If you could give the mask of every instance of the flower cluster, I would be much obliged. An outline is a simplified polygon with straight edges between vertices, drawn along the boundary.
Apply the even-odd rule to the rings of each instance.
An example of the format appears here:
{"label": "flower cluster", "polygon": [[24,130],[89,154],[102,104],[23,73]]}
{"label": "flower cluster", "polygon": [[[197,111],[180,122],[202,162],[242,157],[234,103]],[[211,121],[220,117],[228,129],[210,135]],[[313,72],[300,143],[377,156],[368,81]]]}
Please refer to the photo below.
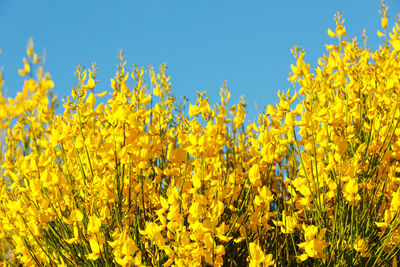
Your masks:
{"label": "flower cluster", "polygon": [[335,15],[336,29],[327,32],[336,42],[327,46],[327,54],[321,57],[313,72],[304,60],[305,51],[297,47],[293,48],[296,64],[292,65],[289,80],[293,83],[294,93],[278,91],[279,103],[267,106],[254,123],[246,123],[246,104],[244,100],[235,105],[228,105],[230,94],[225,84],[221,89],[219,103],[211,105],[205,92],[197,92],[198,99],[192,104],[178,103],[171,90],[171,83],[164,64],[156,73],[151,67],[145,68],[136,66],[128,73],[124,56],[120,53],[116,75],[111,81],[111,93],[96,91],[97,65],[87,69],[79,66],[75,73],[78,80],[70,95],[63,99],[62,114],[56,115],[58,101],[52,94],[53,82],[44,70],[30,40],[20,75],[27,77],[21,93],[7,101],[0,92],[1,175],[0,184],[0,259],[11,264],[62,266],[105,266],[117,264],[123,266],[264,266],[304,264],[324,266],[339,265],[372,265],[396,262],[400,246],[400,127],[400,22],[396,23],[392,31],[388,32],[387,5],[382,3],[382,25],[385,42],[375,51],[360,46],[356,39],[344,39],[346,32],[341,13]]}

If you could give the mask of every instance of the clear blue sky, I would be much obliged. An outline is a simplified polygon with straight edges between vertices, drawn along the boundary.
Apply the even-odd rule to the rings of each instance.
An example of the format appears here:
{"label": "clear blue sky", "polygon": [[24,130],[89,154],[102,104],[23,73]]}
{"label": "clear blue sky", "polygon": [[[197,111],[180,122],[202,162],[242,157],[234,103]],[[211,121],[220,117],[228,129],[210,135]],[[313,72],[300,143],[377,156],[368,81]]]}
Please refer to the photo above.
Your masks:
{"label": "clear blue sky", "polygon": [[[179,98],[185,94],[193,104],[196,98],[196,90],[206,90],[212,104],[219,98],[219,89],[226,79],[232,95],[231,103],[236,103],[241,95],[245,95],[250,118],[256,118],[255,102],[260,112],[263,106],[274,103],[278,100],[276,93],[279,88],[285,90],[291,86],[287,80],[291,65],[295,62],[289,50],[296,44],[306,49],[306,61],[314,67],[319,56],[325,53],[325,45],[335,42],[327,34],[327,28],[335,29],[333,15],[338,11],[343,12],[348,37],[360,37],[363,29],[367,30],[369,48],[376,49],[380,41],[376,34],[380,27],[379,0],[296,1],[225,1],[221,0],[207,1],[151,1],[13,1],[0,0],[0,46],[4,52],[0,54],[0,66],[4,67],[5,88],[11,98],[22,88],[23,78],[18,76],[17,70],[22,68],[28,39],[33,38],[36,52],[40,55],[46,50],[46,70],[50,72],[55,83],[54,90],[60,99],[70,93],[75,81],[74,71],[78,63],[89,68],[94,61],[99,66],[97,92],[110,90],[110,79],[115,75],[118,52],[121,47],[127,58],[129,72],[134,63],[141,66],[152,64],[157,69],[162,62],[167,63],[174,94]],[[393,27],[400,4],[399,0],[390,0],[389,5],[389,29]]]}

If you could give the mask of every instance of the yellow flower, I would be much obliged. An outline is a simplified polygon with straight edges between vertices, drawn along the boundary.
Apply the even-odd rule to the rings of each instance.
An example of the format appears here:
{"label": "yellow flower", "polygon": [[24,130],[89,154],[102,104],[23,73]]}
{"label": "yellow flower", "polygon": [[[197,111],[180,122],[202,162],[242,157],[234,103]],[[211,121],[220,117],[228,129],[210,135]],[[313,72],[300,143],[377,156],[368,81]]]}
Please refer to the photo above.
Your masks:
{"label": "yellow flower", "polygon": [[74,237],[70,239],[64,240],[68,243],[71,244],[79,242],[79,233],[77,225],[74,223],[73,229]]}
{"label": "yellow flower", "polygon": [[87,255],[86,254],[86,258],[90,260],[95,260],[99,258],[100,254],[100,248],[98,243],[96,239],[96,237],[94,237],[90,239],[89,242],[92,253],[91,253]]}
{"label": "yellow flower", "polygon": [[400,39],[392,39],[394,40],[389,40],[389,41],[393,47],[394,51],[400,51]]}
{"label": "yellow flower", "polygon": [[[315,258],[324,259],[327,257],[326,256],[323,252],[324,248],[328,246],[329,244],[322,239],[325,235],[326,229],[321,230],[319,234],[318,233],[318,229],[316,226],[312,225],[307,226],[303,223],[303,230],[305,231],[304,236],[305,238],[305,242],[298,244],[299,247],[303,249],[306,253],[299,256],[299,259],[302,261],[307,260],[309,256],[310,257]],[[318,237],[315,236],[318,234]]]}
{"label": "yellow flower", "polygon": [[198,106],[190,104],[189,105],[189,116],[192,117],[197,116],[199,114],[200,110],[199,110]]}
{"label": "yellow flower", "polygon": [[83,220],[83,216],[82,212],[78,209],[74,209],[71,213],[69,219],[73,222],[81,222]]}
{"label": "yellow flower", "polygon": [[273,255],[271,254],[265,255],[259,245],[253,242],[249,243],[249,252],[250,256],[249,257],[249,262],[250,260],[249,266],[253,267],[260,266],[274,266],[275,262],[273,259]]}
{"label": "yellow flower", "polygon": [[369,257],[370,255],[370,253],[367,253],[368,248],[367,244],[364,239],[359,236],[358,235],[356,242],[354,244],[354,248],[357,252],[361,253],[361,256],[364,257]]}
{"label": "yellow flower", "polygon": [[297,219],[295,217],[289,216],[286,215],[286,211],[282,211],[282,221],[278,221],[272,220],[275,225],[279,227],[280,225],[281,229],[281,232],[285,234],[289,234],[293,233],[295,228],[297,227],[299,228]]}
{"label": "yellow flower", "polygon": [[21,70],[21,69],[17,72],[19,72],[19,75],[24,76],[28,74],[29,74],[31,67],[30,69],[30,65],[26,59],[26,58],[23,59],[24,65],[24,69]]}
{"label": "yellow flower", "polygon": [[344,187],[344,196],[346,200],[352,203],[355,201],[357,202],[358,201],[361,199],[358,193],[358,184],[356,180],[357,179],[351,178],[349,180]]}
{"label": "yellow flower", "polygon": [[89,217],[89,221],[87,231],[91,234],[98,234],[101,226],[101,220],[95,215]]}
{"label": "yellow flower", "polygon": [[381,24],[382,28],[386,30],[388,26],[388,18],[385,16],[381,18]]}

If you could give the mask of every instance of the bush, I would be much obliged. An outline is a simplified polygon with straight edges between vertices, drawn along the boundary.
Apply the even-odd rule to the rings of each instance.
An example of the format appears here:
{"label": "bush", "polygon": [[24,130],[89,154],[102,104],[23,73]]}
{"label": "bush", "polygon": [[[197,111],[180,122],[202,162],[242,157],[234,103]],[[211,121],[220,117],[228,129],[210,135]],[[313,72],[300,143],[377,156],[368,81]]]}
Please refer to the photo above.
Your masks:
{"label": "bush", "polygon": [[[324,266],[396,264],[400,240],[400,130],[398,126],[400,115],[400,26],[398,21],[390,34],[387,30],[387,7],[382,3],[383,44],[375,51],[360,46],[356,39],[344,39],[346,32],[341,14],[335,14],[336,31],[328,30],[330,36],[337,39],[337,44],[327,46],[327,55],[321,56],[313,73],[303,59],[305,51],[296,47],[292,50],[297,62],[290,76],[295,92],[278,92],[280,102],[274,106],[270,105],[258,117],[257,123],[245,124],[246,102],[228,105],[230,94],[225,84],[220,93],[221,101],[212,108],[205,93],[199,91],[196,103],[190,104],[186,113],[186,102],[178,103],[172,93],[165,65],[157,73],[151,68],[134,67],[129,76],[121,51],[116,76],[111,82],[112,92],[108,100],[96,105],[107,93],[95,93],[97,68],[85,69],[79,66],[75,72],[78,81],[70,96],[63,99],[62,114],[56,116],[58,101],[52,94],[53,82],[43,69],[30,41],[21,75],[27,76],[22,92],[7,101],[0,94],[1,162],[0,227],[1,259],[12,265],[88,266],[171,266],[239,266],[306,265]],[[129,87],[127,81],[131,75],[136,85]],[[35,68],[38,77],[31,76]]]}

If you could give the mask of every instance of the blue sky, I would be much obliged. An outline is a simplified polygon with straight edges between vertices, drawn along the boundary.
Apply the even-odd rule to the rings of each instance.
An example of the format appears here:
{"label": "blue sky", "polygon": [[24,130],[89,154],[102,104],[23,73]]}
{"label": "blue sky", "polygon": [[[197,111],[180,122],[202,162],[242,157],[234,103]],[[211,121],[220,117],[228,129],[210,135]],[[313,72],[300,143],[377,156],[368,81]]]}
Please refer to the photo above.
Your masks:
{"label": "blue sky", "polygon": [[[173,92],[177,97],[187,96],[192,104],[196,100],[196,90],[206,90],[212,104],[219,100],[219,88],[226,80],[232,96],[230,104],[237,103],[241,95],[245,95],[250,119],[256,119],[256,105],[261,112],[266,105],[277,103],[277,89],[286,90],[292,86],[287,80],[290,67],[295,61],[289,50],[295,45],[305,48],[306,60],[312,67],[316,66],[318,57],[325,53],[325,45],[336,41],[327,35],[327,28],[335,29],[333,15],[338,11],[342,12],[349,37],[360,37],[363,29],[367,31],[369,48],[376,49],[382,40],[375,35],[380,26],[379,1],[366,0],[306,1],[225,1],[221,0],[207,1],[62,1],[2,1],[0,3],[0,23],[1,27],[0,46],[3,51],[0,55],[0,65],[3,69],[7,95],[13,97],[22,88],[23,78],[18,76],[18,69],[23,67],[22,59],[25,55],[27,41],[32,37],[35,45],[35,51],[40,55],[46,50],[46,68],[55,82],[54,90],[60,99],[70,93],[75,81],[74,71],[78,63],[89,68],[94,61],[99,68],[96,92],[111,91],[110,80],[115,74],[119,48],[124,50],[129,72],[135,63],[140,66],[152,65],[157,69],[162,62],[167,63]],[[389,29],[393,26],[400,8],[400,2],[392,0],[389,4]]]}

